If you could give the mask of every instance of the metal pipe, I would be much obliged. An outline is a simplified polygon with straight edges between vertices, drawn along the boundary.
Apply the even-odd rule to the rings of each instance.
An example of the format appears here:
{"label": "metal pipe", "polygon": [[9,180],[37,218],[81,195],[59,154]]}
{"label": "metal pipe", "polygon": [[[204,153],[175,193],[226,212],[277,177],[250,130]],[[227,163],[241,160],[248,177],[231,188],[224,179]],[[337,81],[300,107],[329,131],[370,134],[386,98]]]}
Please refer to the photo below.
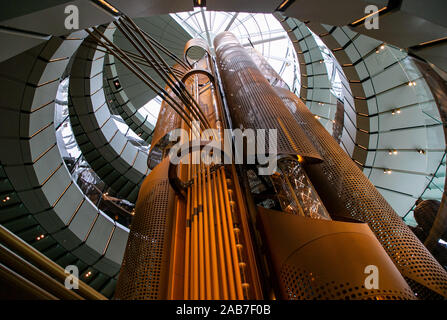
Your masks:
{"label": "metal pipe", "polygon": [[60,300],[54,296],[36,285],[7,267],[0,263],[0,277],[1,283],[8,283],[16,290],[20,292],[26,292],[26,298],[20,297],[25,299],[48,300]]}
{"label": "metal pipe", "polygon": [[[131,63],[141,74],[140,74],[127,62],[120,56],[111,50],[112,54],[116,57],[130,70],[151,89],[157,94],[161,91],[163,94],[162,99],[167,103],[173,108],[186,123],[190,128],[191,126],[190,122],[193,122],[193,120],[171,96],[162,88],[149,76],[131,59],[120,49],[113,44],[110,40],[105,37],[105,35],[95,28],[92,29],[100,34],[103,39],[111,46]],[[87,30],[85,31],[94,38],[100,43],[104,46],[104,43],[95,35],[91,31]],[[154,84],[158,89],[158,90],[154,88]],[[172,102],[167,99],[168,97]],[[142,74],[145,75],[143,78]],[[147,81],[150,80],[151,82]],[[153,84],[152,86],[151,81]]]}
{"label": "metal pipe", "polygon": [[237,299],[242,299],[244,298],[243,294],[241,278],[240,269],[237,252],[235,237],[234,231],[234,227],[232,215],[232,211],[230,207],[229,197],[225,171],[223,167],[220,168],[221,174],[221,178],[223,187],[223,191],[224,201],[227,213],[228,224],[228,228],[230,240],[230,245],[232,252],[234,270],[235,280],[236,287]]}
{"label": "metal pipe", "polygon": [[[199,255],[199,297],[202,301],[205,297],[205,279],[204,250],[204,245],[203,214],[203,202],[202,195],[203,197],[202,186],[202,178],[201,171],[202,163],[197,165],[198,169],[198,180],[197,178],[198,186],[198,233]],[[200,154],[199,157],[200,159]]]}
{"label": "metal pipe", "polygon": [[210,200],[207,196],[207,189],[206,174],[205,176],[206,169],[204,165],[202,167],[202,183],[203,189],[202,187],[203,197],[203,204],[204,226],[203,224],[204,232],[204,239],[205,261],[205,285],[206,293],[205,297],[209,300],[212,299],[212,294],[211,290],[212,288],[211,277],[210,254],[210,250],[209,243],[210,245],[209,236],[209,220],[208,203]]}
{"label": "metal pipe", "polygon": [[[192,194],[192,188],[190,185],[187,190],[186,218],[185,247],[185,252],[184,275],[184,300],[188,300],[190,296],[189,291],[190,285],[190,281],[189,277],[190,273],[190,247],[191,225],[191,210],[192,200],[191,202]],[[191,167],[189,164],[188,169],[188,182],[191,178]]]}
{"label": "metal pipe", "polygon": [[10,268],[11,268],[22,276],[26,278],[41,288],[61,299],[76,300],[85,300],[80,295],[62,285],[62,284],[49,276],[4,246],[0,244],[0,261]]}
{"label": "metal pipe", "polygon": [[215,232],[215,222],[213,206],[212,193],[212,178],[209,166],[207,168],[207,175],[208,181],[207,186],[208,200],[209,216],[210,238],[211,259],[212,279],[213,298],[217,300],[221,299],[220,298],[219,289],[218,267],[216,247]]}
{"label": "metal pipe", "polygon": [[[82,45],[88,48],[92,49],[108,54],[112,54],[113,56],[113,53],[106,48],[101,45],[100,46],[97,42],[85,40],[85,43]],[[146,60],[142,57],[130,51],[122,49],[124,53],[133,58],[140,64],[150,68],[152,68],[150,64],[148,64]],[[180,70],[174,67],[171,67],[172,71],[176,73],[180,77],[184,75],[184,72],[180,71]],[[87,43],[90,43],[98,47],[91,46],[88,46]],[[97,48],[102,47],[106,49],[103,49]]]}
{"label": "metal pipe", "polygon": [[233,261],[231,253],[231,245],[229,239],[229,231],[226,217],[229,213],[226,210],[224,202],[223,190],[222,190],[220,170],[217,170],[217,192],[219,200],[218,203],[220,206],[220,217],[222,226],[223,244],[224,244],[225,260],[226,265],[228,274],[229,296],[231,300],[235,300],[236,298],[235,280],[234,273]]}
{"label": "metal pipe", "polygon": [[[13,234],[4,227],[0,225],[0,242],[4,244],[8,248],[36,266],[49,275],[59,281],[64,282],[67,276],[64,269],[48,258],[22,240]],[[99,300],[108,300],[107,298],[79,279],[79,294],[86,299]]]}
{"label": "metal pipe", "polygon": [[[142,32],[149,41],[150,41],[158,48],[174,60],[178,62],[181,65],[187,70],[191,69],[187,64],[176,56],[171,52],[155,39],[146,32],[147,31],[142,30]],[[124,15],[123,15],[123,17],[131,19]]]}
{"label": "metal pipe", "polygon": [[[158,68],[163,69],[163,68],[147,49],[138,37],[135,36],[130,28],[127,24],[122,21],[122,27],[118,22],[114,22],[117,27],[122,33],[140,53],[141,55],[145,57],[152,67],[161,78],[171,89],[184,103],[186,108],[198,119],[199,119],[209,127],[209,124],[206,119],[207,118],[201,117],[200,113],[196,110],[187,98],[183,95],[182,91],[163,70],[159,70]],[[130,20],[138,34],[143,37],[138,27]],[[172,72],[171,74],[177,79],[178,79]],[[166,63],[166,68],[170,68]],[[157,66],[153,64],[156,62]]]}
{"label": "metal pipe", "polygon": [[217,179],[216,172],[212,173],[214,201],[216,216],[217,239],[218,247],[218,254],[219,260],[220,274],[222,289],[222,299],[226,300],[229,298],[228,293],[228,287],[227,274],[225,260],[225,255],[222,235],[223,231],[222,232],[221,218],[219,206],[219,200],[217,184]]}
{"label": "metal pipe", "polygon": [[[197,178],[197,168],[195,164],[193,164],[193,188],[194,192],[193,193],[193,203],[194,201],[193,212],[192,226],[193,234],[193,252],[192,256],[193,270],[193,281],[192,285],[193,291],[192,298],[196,301],[199,297],[199,279],[198,275],[199,271],[198,266],[199,266],[198,249],[198,225],[197,227],[198,221],[198,201]],[[197,154],[193,153],[195,159]]]}

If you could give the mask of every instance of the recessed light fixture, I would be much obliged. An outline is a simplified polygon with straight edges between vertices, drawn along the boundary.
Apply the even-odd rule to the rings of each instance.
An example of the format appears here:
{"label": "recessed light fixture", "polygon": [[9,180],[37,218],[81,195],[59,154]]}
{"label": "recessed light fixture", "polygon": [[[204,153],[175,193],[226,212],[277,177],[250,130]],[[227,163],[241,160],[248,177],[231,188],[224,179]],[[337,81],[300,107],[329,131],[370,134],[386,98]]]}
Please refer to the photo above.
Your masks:
{"label": "recessed light fixture", "polygon": [[380,51],[385,49],[385,45],[383,44],[381,45],[377,48],[375,52],[376,52],[376,54],[380,53]]}
{"label": "recessed light fixture", "polygon": [[119,90],[121,87],[120,81],[118,80],[114,80],[113,83],[115,87],[116,90]]}
{"label": "recessed light fixture", "polygon": [[295,0],[284,0],[276,9],[276,11],[280,11],[284,12],[294,1]]}
{"label": "recessed light fixture", "polygon": [[372,13],[365,16],[355,21],[350,24],[351,26],[355,26],[362,23],[365,20],[375,15],[377,15],[382,12],[388,9],[388,7],[383,7],[377,11],[373,12]]}
{"label": "recessed light fixture", "polygon": [[115,16],[116,16],[120,14],[119,10],[112,5],[108,2],[104,0],[93,0],[93,4],[94,3],[98,5],[109,12]]}

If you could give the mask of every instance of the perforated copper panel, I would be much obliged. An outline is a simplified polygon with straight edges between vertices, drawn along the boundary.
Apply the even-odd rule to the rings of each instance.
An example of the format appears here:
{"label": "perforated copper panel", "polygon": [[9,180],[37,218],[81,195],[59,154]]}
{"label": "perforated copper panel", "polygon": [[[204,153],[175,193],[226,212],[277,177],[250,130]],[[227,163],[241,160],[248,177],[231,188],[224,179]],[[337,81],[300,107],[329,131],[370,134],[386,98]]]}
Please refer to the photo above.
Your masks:
{"label": "perforated copper panel", "polygon": [[[181,118],[175,110],[171,107],[164,101],[162,101],[159,114],[158,116],[156,125],[154,129],[150,151],[152,151],[170,131],[180,127],[181,123]],[[171,88],[164,88],[174,99],[179,100],[172,92]]]}
{"label": "perforated copper panel", "polygon": [[[353,223],[316,219],[298,216],[258,207],[261,228],[274,272],[278,280],[280,293],[283,299],[375,299],[379,300],[392,299],[416,299],[410,288],[367,225],[363,223]],[[377,266],[378,272],[377,283],[378,287],[373,289],[364,287],[369,273],[365,273],[365,268],[371,265]]]}
{"label": "perforated copper panel", "polygon": [[[277,153],[282,154],[298,154],[306,158],[310,162],[321,161],[320,156],[296,122],[289,111],[281,100],[275,93],[272,87],[259,70],[248,53],[239,43],[232,33],[224,32],[215,37],[215,44],[217,61],[226,95],[234,128],[247,129],[277,129]],[[269,147],[268,134],[266,145],[267,151]]]}
{"label": "perforated copper panel", "polygon": [[312,142],[324,159],[323,163],[305,167],[306,171],[329,212],[356,219],[367,223],[404,277],[410,279],[409,283],[420,297],[427,297],[428,290],[420,290],[421,285],[447,298],[447,273],[412,232],[362,172],[316,119],[302,101],[289,91],[279,88],[275,88],[277,93],[293,113],[294,117],[308,137],[312,137]]}
{"label": "perforated copper panel", "polygon": [[148,300],[157,299],[166,299],[169,265],[171,230],[172,226],[174,194],[167,178],[167,172],[170,158],[165,158],[145,179],[140,190],[136,207],[136,212],[132,224],[123,260],[115,295],[116,299]]}
{"label": "perforated copper panel", "polygon": [[411,290],[387,290],[373,289],[369,290],[362,284],[338,281],[333,280],[329,281],[315,280],[315,276],[308,271],[291,264],[285,263],[281,271],[281,284],[287,288],[287,296],[289,300],[310,300],[314,299],[319,300],[414,300],[414,295]]}

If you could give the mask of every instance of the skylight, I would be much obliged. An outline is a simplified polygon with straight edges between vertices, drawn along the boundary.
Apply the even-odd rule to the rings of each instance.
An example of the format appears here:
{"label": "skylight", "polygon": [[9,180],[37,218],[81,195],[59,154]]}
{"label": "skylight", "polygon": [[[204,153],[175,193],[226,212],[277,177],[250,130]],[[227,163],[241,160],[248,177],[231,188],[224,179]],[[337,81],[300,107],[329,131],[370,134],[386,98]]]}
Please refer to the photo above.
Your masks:
{"label": "skylight", "polygon": [[278,20],[271,14],[232,13],[228,12],[220,12],[208,11],[204,8],[195,8],[194,11],[170,14],[193,38],[201,38],[207,41],[212,51],[214,37],[221,32],[226,31],[232,32],[239,40],[243,46],[251,46],[264,56],[267,61],[289,86],[292,92],[299,91],[300,83],[300,71],[293,45],[285,31]]}

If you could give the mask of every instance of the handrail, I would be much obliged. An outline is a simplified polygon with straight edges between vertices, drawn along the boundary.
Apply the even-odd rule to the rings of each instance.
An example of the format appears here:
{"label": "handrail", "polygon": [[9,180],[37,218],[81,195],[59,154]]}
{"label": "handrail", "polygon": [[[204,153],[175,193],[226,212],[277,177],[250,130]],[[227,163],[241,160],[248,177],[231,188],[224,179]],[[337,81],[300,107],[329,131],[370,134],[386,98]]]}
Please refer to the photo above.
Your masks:
{"label": "handrail", "polygon": [[26,297],[22,297],[25,299],[30,298],[30,299],[53,300],[57,300],[58,298],[49,293],[31,282],[25,278],[15,272],[2,264],[0,264],[0,279],[3,283],[7,283],[11,284],[22,292],[25,292]]}
{"label": "handrail", "polygon": [[[0,225],[0,243],[2,243],[11,250],[39,268],[44,272],[58,281],[64,283],[67,276],[64,269],[60,266],[18,237],[3,226]],[[79,280],[79,285],[78,294],[86,299],[93,300],[108,300],[107,298],[81,280]]]}
{"label": "handrail", "polygon": [[42,289],[55,296],[62,299],[73,300],[85,300],[74,291],[66,288],[60,283],[42,271],[1,244],[0,245],[0,262],[17,273]]}

